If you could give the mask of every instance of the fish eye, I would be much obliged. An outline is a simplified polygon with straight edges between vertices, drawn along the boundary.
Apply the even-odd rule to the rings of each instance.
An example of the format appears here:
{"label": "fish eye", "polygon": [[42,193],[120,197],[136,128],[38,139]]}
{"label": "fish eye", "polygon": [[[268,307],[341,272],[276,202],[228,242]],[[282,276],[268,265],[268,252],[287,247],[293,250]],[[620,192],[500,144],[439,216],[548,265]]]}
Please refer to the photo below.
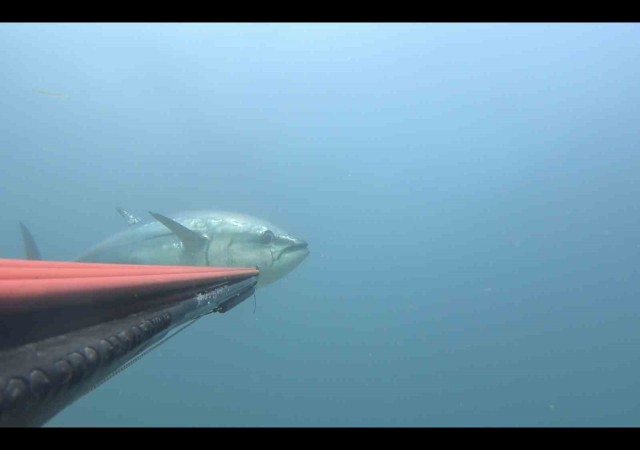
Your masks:
{"label": "fish eye", "polygon": [[267,230],[262,233],[260,240],[261,238],[261,243],[266,244],[268,244],[272,242],[275,238],[274,234],[271,230]]}

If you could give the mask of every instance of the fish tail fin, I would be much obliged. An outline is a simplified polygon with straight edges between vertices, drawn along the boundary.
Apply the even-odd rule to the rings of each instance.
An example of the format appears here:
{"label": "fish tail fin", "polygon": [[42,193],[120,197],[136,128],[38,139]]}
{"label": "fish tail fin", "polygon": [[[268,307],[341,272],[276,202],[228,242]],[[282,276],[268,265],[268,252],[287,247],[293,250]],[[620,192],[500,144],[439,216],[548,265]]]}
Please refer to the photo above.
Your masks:
{"label": "fish tail fin", "polygon": [[21,232],[25,251],[26,258],[30,260],[42,260],[41,255],[39,250],[31,233],[27,227],[21,222],[19,222]]}

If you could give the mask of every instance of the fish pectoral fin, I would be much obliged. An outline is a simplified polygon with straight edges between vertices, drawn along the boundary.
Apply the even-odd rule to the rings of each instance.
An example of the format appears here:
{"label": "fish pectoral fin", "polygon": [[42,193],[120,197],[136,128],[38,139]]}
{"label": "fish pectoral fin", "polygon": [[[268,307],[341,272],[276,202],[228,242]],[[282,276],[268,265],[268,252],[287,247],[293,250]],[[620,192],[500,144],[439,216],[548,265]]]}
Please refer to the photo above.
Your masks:
{"label": "fish pectoral fin", "polygon": [[19,222],[21,232],[26,256],[27,260],[42,260],[39,250],[31,233],[27,227],[21,222]]}
{"label": "fish pectoral fin", "polygon": [[122,208],[117,206],[116,210],[125,220],[129,226],[135,225],[142,222],[142,220],[141,219]]}
{"label": "fish pectoral fin", "polygon": [[206,246],[208,242],[208,238],[199,233],[189,229],[177,222],[167,217],[157,213],[149,212],[152,216],[176,235],[182,242],[186,250],[191,252],[200,250]]}

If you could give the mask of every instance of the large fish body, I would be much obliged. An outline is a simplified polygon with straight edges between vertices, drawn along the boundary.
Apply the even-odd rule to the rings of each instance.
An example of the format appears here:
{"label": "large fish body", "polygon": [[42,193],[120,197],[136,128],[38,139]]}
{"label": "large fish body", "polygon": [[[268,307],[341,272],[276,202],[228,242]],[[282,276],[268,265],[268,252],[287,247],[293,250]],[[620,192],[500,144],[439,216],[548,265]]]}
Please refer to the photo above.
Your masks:
{"label": "large fish body", "polygon": [[194,211],[165,216],[151,213],[156,220],[146,223],[121,210],[131,225],[125,230],[105,240],[78,257],[75,261],[138,264],[193,265],[235,267],[258,267],[260,272],[258,286],[263,286],[278,280],[298,266],[310,254],[307,242],[293,236],[269,222],[247,215],[221,211]]}

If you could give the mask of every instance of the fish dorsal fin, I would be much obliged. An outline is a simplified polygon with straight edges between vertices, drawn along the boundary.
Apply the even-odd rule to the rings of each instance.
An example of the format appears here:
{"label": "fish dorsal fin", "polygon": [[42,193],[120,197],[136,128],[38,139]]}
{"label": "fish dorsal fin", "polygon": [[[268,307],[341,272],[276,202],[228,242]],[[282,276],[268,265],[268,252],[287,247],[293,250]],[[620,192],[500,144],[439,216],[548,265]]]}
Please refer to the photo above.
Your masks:
{"label": "fish dorsal fin", "polygon": [[142,222],[142,220],[124,209],[120,207],[115,208],[119,214],[123,217],[129,226],[132,226]]}
{"label": "fish dorsal fin", "polygon": [[208,242],[208,238],[205,236],[199,233],[189,229],[177,222],[167,217],[157,213],[149,212],[152,216],[176,235],[182,242],[186,250],[191,252],[199,250],[205,247]]}
{"label": "fish dorsal fin", "polygon": [[41,256],[39,250],[31,233],[27,227],[21,222],[19,222],[21,232],[23,240],[24,249],[25,249],[26,258],[30,260],[41,260]]}

